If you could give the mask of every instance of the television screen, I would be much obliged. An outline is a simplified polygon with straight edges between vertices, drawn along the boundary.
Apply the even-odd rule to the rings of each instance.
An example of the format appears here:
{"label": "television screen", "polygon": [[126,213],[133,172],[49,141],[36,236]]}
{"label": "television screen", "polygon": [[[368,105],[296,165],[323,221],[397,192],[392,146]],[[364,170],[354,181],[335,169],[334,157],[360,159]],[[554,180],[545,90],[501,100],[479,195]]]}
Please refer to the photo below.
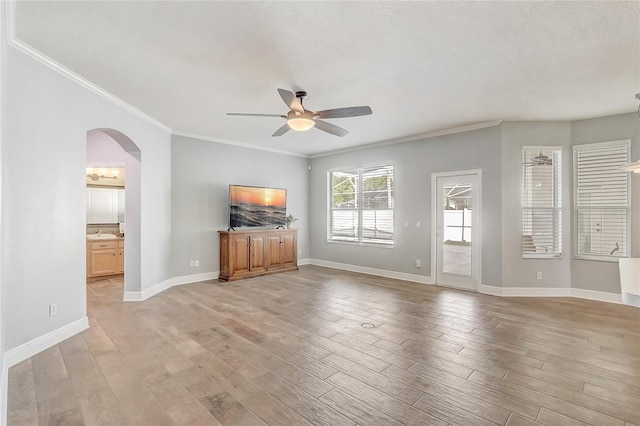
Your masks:
{"label": "television screen", "polygon": [[286,222],[286,189],[233,185],[229,185],[229,228],[244,227],[260,227],[285,226]]}

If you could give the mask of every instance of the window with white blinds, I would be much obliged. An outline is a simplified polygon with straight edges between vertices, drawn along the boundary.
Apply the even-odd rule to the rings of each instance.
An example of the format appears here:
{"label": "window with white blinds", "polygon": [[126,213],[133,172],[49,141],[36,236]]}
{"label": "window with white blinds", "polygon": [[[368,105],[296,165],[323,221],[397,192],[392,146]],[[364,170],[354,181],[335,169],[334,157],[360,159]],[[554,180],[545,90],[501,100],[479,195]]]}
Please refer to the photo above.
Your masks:
{"label": "window with white blinds", "polygon": [[349,242],[393,245],[394,227],[394,167],[392,163],[374,166],[328,171],[329,198],[328,225],[328,240]]}
{"label": "window with white blinds", "polygon": [[522,257],[529,258],[560,257],[562,253],[562,184],[561,180],[562,170],[562,147],[541,147],[523,146],[522,152]]}
{"label": "window with white blinds", "polygon": [[574,164],[574,197],[575,219],[575,256],[579,258],[610,259],[629,256],[630,214],[629,173],[620,168],[628,163],[630,158],[630,140],[619,141],[573,146]]}

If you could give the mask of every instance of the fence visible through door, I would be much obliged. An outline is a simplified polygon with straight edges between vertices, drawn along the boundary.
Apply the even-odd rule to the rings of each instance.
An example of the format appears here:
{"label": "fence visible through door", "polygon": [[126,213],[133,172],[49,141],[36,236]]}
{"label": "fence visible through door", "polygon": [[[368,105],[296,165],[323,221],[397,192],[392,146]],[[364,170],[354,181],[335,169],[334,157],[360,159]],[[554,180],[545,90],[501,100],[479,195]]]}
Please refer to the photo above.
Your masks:
{"label": "fence visible through door", "polygon": [[434,235],[435,245],[435,280],[436,284],[455,287],[468,290],[477,290],[479,267],[479,241],[477,237],[479,233],[479,222],[478,218],[480,211],[479,186],[480,177],[478,172],[468,173],[464,171],[459,174],[442,174],[434,175],[435,213],[435,231]]}

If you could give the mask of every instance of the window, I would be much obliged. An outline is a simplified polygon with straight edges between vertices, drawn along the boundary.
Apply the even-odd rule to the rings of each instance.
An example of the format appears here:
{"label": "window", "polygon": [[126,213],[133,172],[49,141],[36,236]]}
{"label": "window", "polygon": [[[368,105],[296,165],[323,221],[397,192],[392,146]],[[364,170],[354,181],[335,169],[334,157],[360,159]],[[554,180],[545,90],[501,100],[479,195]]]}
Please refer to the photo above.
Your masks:
{"label": "window", "polygon": [[630,140],[573,146],[574,164],[575,245],[575,256],[579,258],[606,260],[629,256],[630,217],[629,174],[620,168],[628,163],[630,158]]}
{"label": "window", "polygon": [[328,227],[328,240],[333,241],[381,244],[392,245],[394,233],[394,167],[392,164],[328,171],[329,198]]}
{"label": "window", "polygon": [[523,146],[522,151],[522,257],[529,258],[560,257],[562,253],[562,186],[561,182],[562,160],[562,147],[539,147]]}

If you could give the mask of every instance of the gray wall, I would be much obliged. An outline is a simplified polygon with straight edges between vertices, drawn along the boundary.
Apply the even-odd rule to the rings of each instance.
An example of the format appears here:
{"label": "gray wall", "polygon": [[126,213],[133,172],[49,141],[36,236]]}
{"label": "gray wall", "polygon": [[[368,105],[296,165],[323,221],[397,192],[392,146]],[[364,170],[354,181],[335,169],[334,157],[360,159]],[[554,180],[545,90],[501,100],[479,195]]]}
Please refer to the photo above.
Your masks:
{"label": "gray wall", "polygon": [[[502,131],[502,281],[502,287],[546,287],[571,288],[571,213],[570,208],[571,192],[571,127],[569,122],[506,122],[501,125]],[[522,230],[521,196],[522,192],[521,165],[522,145],[537,146],[562,146],[562,238],[562,257],[558,259],[523,259],[521,247]],[[542,272],[543,280],[537,280],[536,272]]]}
{"label": "gray wall", "polygon": [[[435,173],[474,169],[482,169],[483,210],[482,283],[495,286],[501,285],[501,136],[499,126],[478,130],[421,140],[313,158],[310,187],[310,223],[311,257],[315,259],[418,275],[430,276],[431,262],[431,174]],[[395,165],[395,235],[393,248],[361,246],[327,242],[327,171],[336,168],[373,164],[392,161]],[[422,268],[415,268],[415,259],[422,260]],[[409,228],[402,227],[405,221],[409,221]],[[415,229],[418,221],[422,224],[421,228]]]}
{"label": "gray wall", "polygon": [[[86,196],[85,181],[87,131],[98,128],[112,128],[121,131],[138,145],[144,158],[141,176],[142,197],[141,290],[170,278],[168,268],[170,249],[170,138],[168,133],[81,86],[10,46],[3,44],[2,171],[2,256],[0,268],[2,279],[4,349],[8,351],[86,317],[86,264],[85,249]],[[57,302],[58,312],[55,317],[48,317],[48,306]]]}
{"label": "gray wall", "polygon": [[[572,122],[571,127],[571,139],[572,145],[629,139],[632,141],[632,161],[640,158],[640,119],[636,113],[619,115]],[[614,293],[620,293],[620,283],[618,262],[603,262],[574,259],[571,263],[572,285],[576,288]],[[631,173],[632,224],[631,231],[632,239],[631,257],[640,257],[640,174]]]}
{"label": "gray wall", "polygon": [[[309,258],[308,182],[309,178],[308,159],[174,135],[172,139],[172,166],[171,170],[172,202],[172,252],[171,269],[173,277],[219,271],[219,242],[218,231],[228,229],[228,184],[287,188],[287,214],[293,214],[298,220],[292,226],[298,229],[299,259]],[[190,268],[189,260],[200,260],[200,268]]]}

